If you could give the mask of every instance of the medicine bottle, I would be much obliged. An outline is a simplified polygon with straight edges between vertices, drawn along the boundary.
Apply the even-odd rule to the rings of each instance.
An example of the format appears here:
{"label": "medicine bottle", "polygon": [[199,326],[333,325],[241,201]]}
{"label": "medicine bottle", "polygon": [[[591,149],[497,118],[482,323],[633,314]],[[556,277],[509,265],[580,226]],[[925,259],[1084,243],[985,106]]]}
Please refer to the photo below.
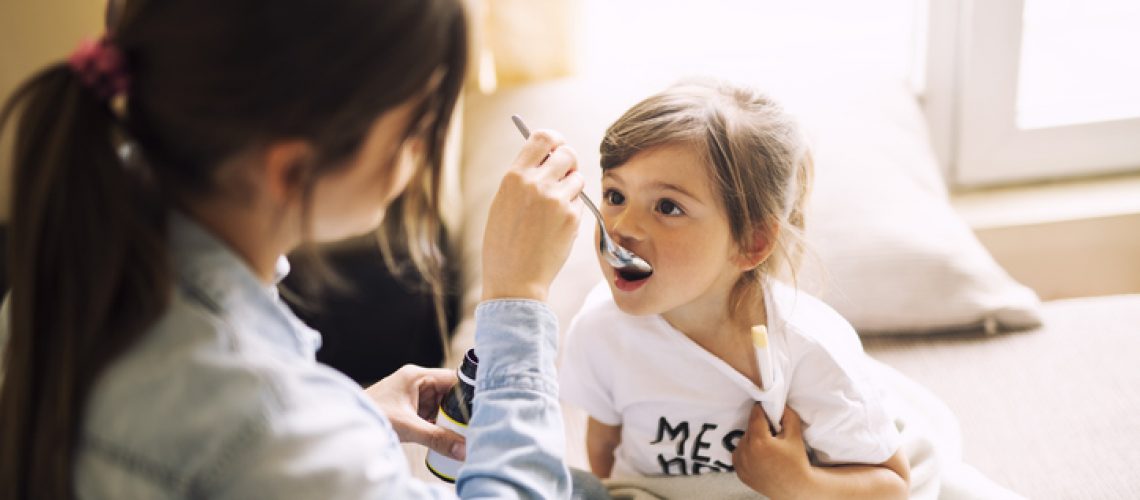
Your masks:
{"label": "medicine bottle", "polygon": [[[459,382],[452,387],[441,401],[435,424],[453,431],[461,435],[465,435],[469,419],[472,413],[472,404],[475,394],[475,383],[478,359],[473,348],[467,351],[461,365],[457,370]],[[458,474],[459,469],[463,462],[438,453],[430,449],[425,460],[428,470],[441,479],[448,482],[454,482]]]}

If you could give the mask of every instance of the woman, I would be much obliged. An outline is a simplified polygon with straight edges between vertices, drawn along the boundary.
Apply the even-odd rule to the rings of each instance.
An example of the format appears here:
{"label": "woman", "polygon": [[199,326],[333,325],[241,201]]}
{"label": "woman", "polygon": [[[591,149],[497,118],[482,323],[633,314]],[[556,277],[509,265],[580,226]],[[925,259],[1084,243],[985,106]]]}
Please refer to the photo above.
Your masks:
{"label": "woman", "polygon": [[431,241],[438,224],[439,171],[446,131],[467,64],[466,25],[458,0],[243,1],[170,0],[128,3],[113,33],[34,76],[12,96],[0,118],[16,116],[10,262],[12,291],[3,325],[8,334],[0,412],[0,498],[283,498],[448,497],[456,493],[413,481],[397,441],[417,441],[468,460],[456,485],[459,496],[568,496],[570,477],[562,460],[562,428],[554,378],[555,318],[541,301],[568,252],[580,214],[574,197],[582,189],[574,154],[554,133],[535,133],[519,153],[492,206],[484,251],[484,301],[477,310],[480,396],[465,444],[418,417],[455,377],[411,366],[369,388],[373,400],[343,376],[313,361],[320,339],[279,302],[273,286],[288,269],[282,254],[308,243],[342,238],[376,228],[389,206],[399,206],[400,220],[385,227],[400,232],[427,279],[435,279]]}

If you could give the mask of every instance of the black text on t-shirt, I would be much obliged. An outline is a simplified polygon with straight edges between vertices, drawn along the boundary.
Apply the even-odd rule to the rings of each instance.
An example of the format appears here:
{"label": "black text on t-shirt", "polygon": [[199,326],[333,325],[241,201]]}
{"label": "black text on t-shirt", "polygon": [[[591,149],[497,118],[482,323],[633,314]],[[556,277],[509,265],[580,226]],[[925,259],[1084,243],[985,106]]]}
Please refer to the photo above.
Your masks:
{"label": "black text on t-shirt", "polygon": [[710,472],[730,472],[734,470],[731,463],[726,463],[720,460],[712,460],[705,451],[717,445],[722,446],[731,455],[745,431],[736,429],[724,433],[716,432],[718,425],[711,423],[703,423],[690,440],[690,422],[684,421],[672,426],[665,416],[659,418],[656,440],[649,444],[659,444],[667,437],[670,442],[676,442],[675,453],[671,458],[660,452],[657,457],[663,475],[695,475]]}

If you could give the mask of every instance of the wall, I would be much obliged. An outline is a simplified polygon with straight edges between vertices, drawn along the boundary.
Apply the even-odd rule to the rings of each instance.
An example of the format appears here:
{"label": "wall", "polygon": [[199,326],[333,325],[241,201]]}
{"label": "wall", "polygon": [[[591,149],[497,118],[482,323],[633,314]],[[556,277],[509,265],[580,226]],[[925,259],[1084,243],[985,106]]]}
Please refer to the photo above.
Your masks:
{"label": "wall", "polygon": [[[65,58],[81,39],[98,36],[102,30],[104,2],[97,0],[5,0],[0,3],[0,95],[6,101],[11,92],[24,80],[40,68],[52,62]],[[0,184],[0,220],[7,220],[11,183],[9,182],[11,137],[5,137],[0,143],[0,174],[3,180]]]}
{"label": "wall", "polygon": [[989,249],[995,258],[1013,277],[1036,291],[1043,300],[1099,295],[1140,293],[1140,242],[1140,214],[1122,214],[1112,216],[1059,221],[1008,227],[980,229],[976,231],[980,241]]}
{"label": "wall", "polygon": [[1111,294],[1140,293],[1140,199],[1140,174],[1079,180],[1071,180],[1025,186],[992,189],[956,194],[953,199],[955,207],[972,226],[980,241],[1011,276],[1033,289],[1045,300]]}

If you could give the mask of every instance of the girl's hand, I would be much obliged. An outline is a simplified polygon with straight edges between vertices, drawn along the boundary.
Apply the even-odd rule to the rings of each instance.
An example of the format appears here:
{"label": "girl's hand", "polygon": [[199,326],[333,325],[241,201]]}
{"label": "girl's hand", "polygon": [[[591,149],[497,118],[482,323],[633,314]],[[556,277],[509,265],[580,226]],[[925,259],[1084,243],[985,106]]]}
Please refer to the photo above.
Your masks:
{"label": "girl's hand", "polygon": [[753,406],[746,431],[733,454],[734,468],[737,476],[749,487],[773,499],[794,498],[798,496],[810,497],[812,471],[802,434],[802,422],[797,414],[788,406],[781,421],[782,431],[773,436],[768,418],[760,404],[756,402]]}
{"label": "girl's hand", "polygon": [[453,370],[441,369],[431,369],[408,364],[366,389],[368,395],[386,415],[401,442],[411,442],[418,443],[447,456],[460,460],[465,459],[465,441],[463,436],[434,424],[440,403],[447,392],[459,379]]}
{"label": "girl's hand", "polygon": [[545,300],[549,286],[567,258],[573,240],[577,233],[581,211],[577,196],[583,186],[583,179],[577,171],[576,156],[572,149],[563,145],[564,140],[553,132],[540,130],[533,132],[504,178],[491,205],[483,243],[483,299],[514,298]]}

